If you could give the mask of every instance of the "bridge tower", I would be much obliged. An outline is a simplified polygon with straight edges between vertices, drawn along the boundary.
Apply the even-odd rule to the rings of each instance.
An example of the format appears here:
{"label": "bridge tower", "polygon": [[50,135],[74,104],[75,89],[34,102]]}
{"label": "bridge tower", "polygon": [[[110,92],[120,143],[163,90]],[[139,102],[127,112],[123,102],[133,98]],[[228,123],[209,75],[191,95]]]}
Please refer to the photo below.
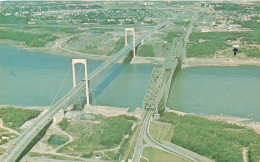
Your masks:
{"label": "bridge tower", "polygon": [[133,57],[137,56],[136,55],[135,46],[135,29],[133,28],[125,28],[125,45],[126,47],[128,43],[127,40],[127,33],[128,31],[132,31],[133,33]]}
{"label": "bridge tower", "polygon": [[72,64],[73,80],[73,85],[74,89],[76,86],[76,82],[75,69],[75,64],[82,63],[80,64],[84,64],[85,69],[85,73],[86,89],[86,99],[87,105],[90,105],[89,98],[88,80],[87,67],[87,63],[86,59],[72,59]]}

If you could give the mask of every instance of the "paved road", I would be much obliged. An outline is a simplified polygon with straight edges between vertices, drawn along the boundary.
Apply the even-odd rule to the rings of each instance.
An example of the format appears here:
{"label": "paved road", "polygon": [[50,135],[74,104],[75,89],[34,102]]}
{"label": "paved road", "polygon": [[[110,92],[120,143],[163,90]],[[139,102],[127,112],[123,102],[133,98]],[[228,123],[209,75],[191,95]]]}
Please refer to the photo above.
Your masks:
{"label": "paved road", "polygon": [[146,114],[146,116],[141,127],[141,128],[138,139],[136,143],[135,149],[134,152],[133,159],[132,157],[133,162],[139,162],[140,156],[141,156],[144,145],[143,146],[143,141],[145,129],[145,127],[151,116],[152,115],[148,112],[146,112],[145,116]]}
{"label": "paved road", "polygon": [[[0,161],[3,162],[12,162],[17,160],[24,150],[37,135],[42,130],[51,122],[54,115],[62,109],[65,109],[69,107],[77,97],[85,91],[85,87],[86,83],[83,81],[70,91],[55,104],[51,107],[47,113],[40,117],[29,127],[15,140],[13,144],[11,144],[1,157]],[[91,85],[111,67],[119,60],[123,58],[123,57],[127,57],[128,53],[133,49],[133,44],[129,44],[129,45],[125,47],[119,51],[111,57],[108,58],[105,62],[92,72],[89,76],[89,85]],[[140,44],[143,39],[155,31],[165,27],[168,22],[168,21],[160,24],[155,27],[151,30],[144,34],[136,40],[136,47]]]}
{"label": "paved road", "polygon": [[170,148],[159,143],[152,138],[149,133],[149,127],[150,121],[154,112],[153,110],[149,110],[142,126],[139,138],[137,143],[136,146],[133,158],[132,157],[133,162],[139,162],[142,152],[144,146],[142,140],[143,142],[143,139],[150,145],[157,148],[167,152],[171,153],[184,159],[188,161],[194,162],[197,160],[194,160],[194,159],[184,155],[171,148]]}

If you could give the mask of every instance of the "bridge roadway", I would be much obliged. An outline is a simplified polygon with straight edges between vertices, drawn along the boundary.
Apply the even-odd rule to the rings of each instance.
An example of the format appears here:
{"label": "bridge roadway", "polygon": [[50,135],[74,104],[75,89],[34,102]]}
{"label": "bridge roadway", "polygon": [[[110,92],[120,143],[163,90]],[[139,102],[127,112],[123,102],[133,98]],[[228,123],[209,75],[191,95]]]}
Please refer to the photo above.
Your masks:
{"label": "bridge roadway", "polygon": [[[86,85],[85,81],[81,81],[76,87],[71,90],[55,104],[50,108],[48,112],[47,112],[36,120],[33,124],[24,131],[21,134],[7,149],[3,154],[1,157],[0,161],[3,162],[12,162],[20,160],[18,159],[23,153],[26,148],[38,134],[38,133],[46,127],[52,120],[55,114],[61,110],[62,109],[66,110],[77,98],[79,96],[85,91],[85,85]],[[112,66],[116,63],[121,59],[125,57],[127,57],[128,53],[133,49],[133,45],[132,43],[127,46],[126,46],[108,59],[96,69],[88,76],[89,80],[89,86],[90,86],[103,74]],[[136,40],[136,46],[140,45],[142,40],[155,31],[165,27],[168,22],[169,21],[166,21],[156,26],[152,29],[141,36],[137,39]]]}

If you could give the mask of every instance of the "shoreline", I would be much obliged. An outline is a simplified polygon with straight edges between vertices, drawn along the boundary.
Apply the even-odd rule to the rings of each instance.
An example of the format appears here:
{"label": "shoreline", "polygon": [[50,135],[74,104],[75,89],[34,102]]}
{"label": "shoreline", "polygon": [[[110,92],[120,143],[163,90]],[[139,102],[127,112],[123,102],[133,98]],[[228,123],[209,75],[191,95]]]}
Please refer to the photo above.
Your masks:
{"label": "shoreline", "polygon": [[[251,58],[247,57],[247,58],[232,57],[210,58],[198,58],[193,57],[189,58],[185,58],[183,62],[182,68],[194,67],[199,66],[244,66],[242,65],[260,66],[260,58]],[[7,44],[24,50],[42,52],[52,55],[57,55],[66,57],[77,58],[85,58],[95,60],[106,60],[109,56],[104,55],[92,54],[83,53],[78,51],[73,51],[66,49],[57,49],[58,47],[54,49],[52,47],[56,44],[61,42],[56,42],[50,47],[50,45],[46,45],[50,48],[42,47],[28,47],[24,46],[23,42],[16,41],[12,40],[0,40],[0,43]],[[162,65],[164,62],[165,57],[146,57],[136,56],[136,58],[133,58],[130,64],[149,64]],[[58,46],[60,45],[55,45]]]}
{"label": "shoreline", "polygon": [[168,109],[170,110],[165,110],[165,112],[175,113],[175,114],[183,116],[186,115],[192,115],[200,117],[205,118],[212,121],[221,121],[225,122],[229,124],[234,124],[240,126],[246,127],[252,129],[258,134],[260,134],[260,121],[252,121],[252,119],[240,117],[231,116],[227,115],[202,115],[194,113],[188,113],[175,110]]}
{"label": "shoreline", "polygon": [[182,62],[184,62],[182,68],[192,67],[199,66],[240,66],[247,65],[256,66],[260,66],[260,58],[242,58],[236,57],[214,58],[196,58],[192,57],[194,58],[187,58]]}
{"label": "shoreline", "polygon": [[7,107],[18,108],[26,109],[37,110],[42,111],[46,109],[48,109],[52,106],[21,106],[6,104],[8,105],[0,105],[0,109],[3,108],[9,108]]}
{"label": "shoreline", "polygon": [[[231,116],[223,114],[224,115],[210,115],[202,114],[204,115],[193,113],[188,113],[180,111],[170,109],[166,109],[165,112],[175,113],[175,114],[183,116],[186,115],[191,115],[200,117],[205,118],[209,120],[216,121],[221,121],[225,122],[229,124],[234,124],[240,126],[242,126],[253,129],[256,133],[260,134],[260,121],[253,121],[252,119],[241,117]],[[16,108],[29,109],[42,111],[51,107],[49,106],[20,106],[4,105],[0,105],[0,109],[2,108],[11,107]],[[112,106],[108,106],[106,107],[110,107]]]}

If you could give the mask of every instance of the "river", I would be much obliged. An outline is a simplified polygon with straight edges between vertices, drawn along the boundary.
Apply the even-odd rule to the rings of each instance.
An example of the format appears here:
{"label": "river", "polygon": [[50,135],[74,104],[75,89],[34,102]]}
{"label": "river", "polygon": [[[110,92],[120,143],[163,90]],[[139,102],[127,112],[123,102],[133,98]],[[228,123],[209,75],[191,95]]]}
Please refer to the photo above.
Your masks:
{"label": "river", "polygon": [[197,67],[184,68],[178,71],[175,79],[172,85],[168,103],[168,107],[172,109],[185,112],[201,114],[218,115],[224,114],[229,116],[244,117],[252,119],[256,121],[260,121],[260,66],[236,66],[232,67],[210,66],[203,66]]}
{"label": "river", "polygon": [[[260,66],[242,66],[232,67],[204,66],[202,67],[196,67],[184,68],[178,71],[171,88],[168,105],[172,109],[191,113],[215,115],[223,114],[233,116],[250,118],[260,122]],[[72,88],[72,73],[70,67],[72,58],[39,52],[34,52],[17,48],[6,44],[0,44],[0,104],[4,105],[8,104],[18,106],[50,106],[63,81],[65,81],[59,93],[54,102],[58,100]],[[95,90],[95,94],[90,98],[93,98],[92,104],[130,108],[132,112],[137,107],[141,107],[152,69],[157,66],[148,64],[117,64],[105,75],[106,79],[95,87],[91,87],[92,91]],[[89,73],[102,64],[102,61],[88,60],[88,67]],[[81,72],[78,81],[83,78],[83,70],[79,71],[81,65],[77,65],[76,70]]]}
{"label": "river", "polygon": [[[5,44],[0,44],[0,105],[31,106],[50,106],[62,83],[64,83],[59,93],[54,102],[61,98],[64,95],[72,88],[72,72],[70,67],[72,58],[68,57],[49,54],[42,52],[29,51],[21,49]],[[95,104],[108,106],[129,107],[132,111],[137,107],[141,107],[152,69],[155,65],[139,65],[117,64],[111,69],[108,77],[96,87],[90,89],[97,89],[95,96]],[[102,64],[102,61],[88,60],[88,73],[92,72],[97,67]],[[79,81],[84,78],[83,68],[81,71],[81,65],[77,65],[76,72],[81,72],[82,75],[79,75],[78,80]]]}

